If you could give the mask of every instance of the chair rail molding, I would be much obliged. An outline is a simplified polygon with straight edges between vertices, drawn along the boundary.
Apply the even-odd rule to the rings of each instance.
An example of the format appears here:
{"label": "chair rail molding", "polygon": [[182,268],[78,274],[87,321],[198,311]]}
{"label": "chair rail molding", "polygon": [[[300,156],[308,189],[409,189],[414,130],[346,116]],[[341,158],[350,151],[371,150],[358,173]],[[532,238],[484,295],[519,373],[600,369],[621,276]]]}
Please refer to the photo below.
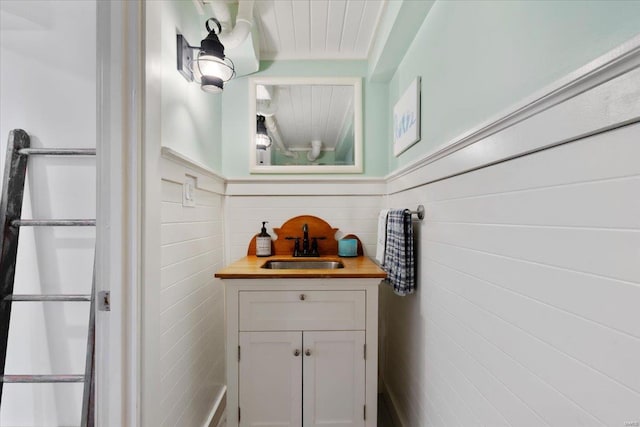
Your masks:
{"label": "chair rail molding", "polygon": [[[418,160],[387,174],[388,194],[393,193],[523,155],[640,120],[640,36],[637,36],[528,97],[485,122],[434,149]],[[432,165],[445,157],[451,157],[456,166],[442,170]],[[414,176],[427,165],[431,165],[431,171],[420,180]],[[518,146],[507,146],[505,141],[514,139],[514,134],[516,140],[522,140]],[[539,123],[544,123],[544,127],[534,127]]]}
{"label": "chair rail molding", "polygon": [[227,178],[226,183],[226,196],[235,196],[286,195],[294,196],[301,195],[335,195],[345,196],[380,195],[386,195],[386,181],[383,177],[377,178],[311,177],[266,177],[262,176],[257,178]]}
{"label": "chair rail molding", "polygon": [[221,195],[225,195],[225,179],[214,170],[168,147],[162,147],[161,150],[162,161],[161,166],[161,174],[163,179],[169,181],[182,185],[185,177],[185,169],[198,178],[197,183],[197,187]]}

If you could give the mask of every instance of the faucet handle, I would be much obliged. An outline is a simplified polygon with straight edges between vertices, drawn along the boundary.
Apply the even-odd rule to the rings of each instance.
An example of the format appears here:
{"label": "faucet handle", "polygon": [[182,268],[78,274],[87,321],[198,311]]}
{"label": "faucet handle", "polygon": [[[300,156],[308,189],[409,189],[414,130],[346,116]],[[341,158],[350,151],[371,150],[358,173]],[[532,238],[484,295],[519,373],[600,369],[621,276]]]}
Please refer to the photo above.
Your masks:
{"label": "faucet handle", "polygon": [[294,245],[293,256],[296,257],[300,256],[300,238],[298,237],[285,237],[286,240],[295,240]]}
{"label": "faucet handle", "polygon": [[318,244],[318,240],[323,240],[327,238],[325,237],[312,237],[311,250],[311,255],[314,256],[319,256]]}

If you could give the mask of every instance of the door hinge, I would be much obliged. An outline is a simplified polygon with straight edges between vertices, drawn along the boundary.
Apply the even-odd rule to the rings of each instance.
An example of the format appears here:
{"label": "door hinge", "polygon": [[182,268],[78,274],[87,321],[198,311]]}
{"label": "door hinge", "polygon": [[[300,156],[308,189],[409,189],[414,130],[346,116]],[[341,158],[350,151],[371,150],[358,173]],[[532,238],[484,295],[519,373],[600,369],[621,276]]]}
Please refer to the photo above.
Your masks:
{"label": "door hinge", "polygon": [[239,406],[238,408],[238,422],[242,421],[241,420],[241,410]]}
{"label": "door hinge", "polygon": [[238,361],[240,361],[241,357],[241,348],[242,347],[238,346]]}
{"label": "door hinge", "polygon": [[98,296],[98,310],[101,311],[110,311],[110,291],[99,291]]}
{"label": "door hinge", "polygon": [[366,344],[363,345],[364,349],[364,359],[366,360],[367,355],[366,348],[367,350]]}
{"label": "door hinge", "polygon": [[367,421],[366,420],[366,403],[363,407],[363,420]]}

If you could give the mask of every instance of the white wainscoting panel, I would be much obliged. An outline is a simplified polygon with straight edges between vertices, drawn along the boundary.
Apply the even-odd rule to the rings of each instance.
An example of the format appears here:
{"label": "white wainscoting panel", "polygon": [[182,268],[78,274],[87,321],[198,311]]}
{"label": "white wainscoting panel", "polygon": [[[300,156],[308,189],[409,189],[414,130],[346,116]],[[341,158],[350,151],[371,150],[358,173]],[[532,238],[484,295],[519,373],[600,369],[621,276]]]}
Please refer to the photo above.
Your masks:
{"label": "white wainscoting panel", "polygon": [[[224,294],[221,283],[212,276],[223,264],[223,197],[224,181],[196,164],[190,166],[189,161],[165,150],[162,158],[161,257],[161,268],[160,329],[160,395],[162,400],[158,406],[163,426],[188,426],[201,427],[209,418],[218,397],[226,382],[224,371]],[[196,178],[195,207],[183,206],[183,182],[187,176]]]}
{"label": "white wainscoting panel", "polygon": [[[273,240],[277,238],[272,229],[279,227],[288,219],[301,215],[312,215],[322,218],[335,228],[340,229],[335,237],[339,238],[347,234],[356,234],[362,242],[365,255],[374,256],[375,252],[378,214],[384,199],[379,195],[328,195],[282,196],[227,196],[225,206],[225,223],[228,255],[226,259],[230,262],[246,256],[248,245],[254,235],[260,232],[261,222],[268,221],[267,229]],[[304,191],[305,184],[300,182],[298,191]]]}
{"label": "white wainscoting panel", "polygon": [[640,315],[638,309],[640,290],[640,124],[632,124],[389,196],[388,205],[425,204],[426,219],[415,223],[418,259],[418,285],[416,294],[401,299],[384,286],[382,290],[382,367],[385,386],[404,426],[470,426],[474,425],[553,426],[620,426],[640,420]]}
{"label": "white wainscoting panel", "polygon": [[[337,237],[352,233],[361,238],[367,256],[375,253],[378,211],[383,207],[426,207],[426,219],[415,222],[418,264],[417,293],[398,298],[388,286],[381,286],[380,367],[383,383],[397,420],[404,426],[619,426],[640,424],[640,314],[640,122],[640,72],[637,40],[632,47],[591,67],[589,74],[571,76],[552,92],[446,147],[384,178],[257,177],[224,179],[164,149],[162,191],[161,360],[163,425],[198,425],[214,404],[207,387],[224,382],[223,290],[211,275],[220,267],[246,255],[249,242],[265,220],[274,240],[273,228],[298,215],[316,215],[340,230]],[[181,207],[184,174],[197,177],[196,207]]]}

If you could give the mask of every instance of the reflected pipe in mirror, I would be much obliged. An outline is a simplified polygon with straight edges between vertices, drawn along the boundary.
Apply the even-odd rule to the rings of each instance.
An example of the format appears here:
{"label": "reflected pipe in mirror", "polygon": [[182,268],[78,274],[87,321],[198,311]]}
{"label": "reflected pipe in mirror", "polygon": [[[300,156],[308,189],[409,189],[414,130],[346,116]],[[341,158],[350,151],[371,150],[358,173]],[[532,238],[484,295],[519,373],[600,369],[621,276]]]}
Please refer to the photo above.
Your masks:
{"label": "reflected pipe in mirror", "polygon": [[253,127],[250,134],[250,172],[255,173],[361,173],[363,169],[362,164],[362,100],[361,77],[327,78],[256,77],[250,79],[250,114],[265,117],[265,125],[273,144],[265,150],[256,146],[256,131]]}

